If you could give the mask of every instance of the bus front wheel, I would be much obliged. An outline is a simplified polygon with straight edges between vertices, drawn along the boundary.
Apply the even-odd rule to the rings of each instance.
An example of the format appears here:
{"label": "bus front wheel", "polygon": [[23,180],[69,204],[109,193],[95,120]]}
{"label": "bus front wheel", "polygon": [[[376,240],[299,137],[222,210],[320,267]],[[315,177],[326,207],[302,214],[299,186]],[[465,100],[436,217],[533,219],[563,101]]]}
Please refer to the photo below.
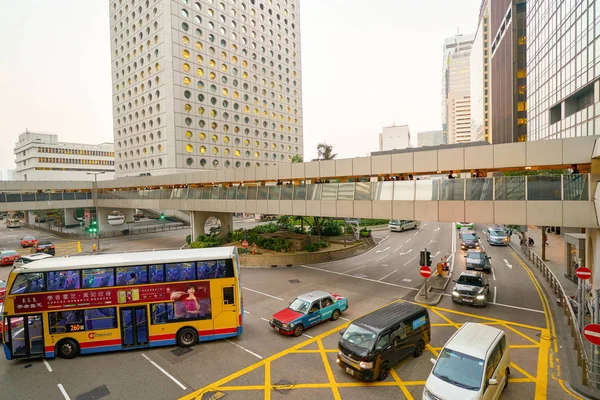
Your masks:
{"label": "bus front wheel", "polygon": [[67,359],[71,359],[76,357],[79,353],[79,344],[75,340],[69,339],[62,339],[57,345],[57,355],[62,358]]}
{"label": "bus front wheel", "polygon": [[197,331],[191,328],[182,328],[178,333],[177,338],[177,342],[179,346],[184,347],[188,347],[192,346],[198,342],[198,335]]}

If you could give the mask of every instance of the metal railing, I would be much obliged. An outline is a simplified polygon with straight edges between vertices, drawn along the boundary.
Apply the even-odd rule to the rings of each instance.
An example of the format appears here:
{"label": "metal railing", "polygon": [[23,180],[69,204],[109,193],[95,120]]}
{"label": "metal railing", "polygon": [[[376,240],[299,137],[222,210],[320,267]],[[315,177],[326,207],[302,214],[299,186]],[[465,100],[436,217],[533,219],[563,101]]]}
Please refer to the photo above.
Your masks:
{"label": "metal railing", "polygon": [[542,259],[528,247],[521,245],[521,251],[536,268],[538,268],[550,286],[550,288],[556,297],[556,301],[559,306],[563,308],[566,319],[571,329],[571,335],[573,339],[573,349],[577,354],[577,358],[578,366],[581,367],[582,384],[588,387],[588,383],[600,384],[600,371],[600,365],[593,363],[587,355],[583,336],[578,327],[576,314],[570,302],[570,297],[565,292],[562,286],[556,276]]}
{"label": "metal railing", "polygon": [[[128,228],[125,226],[118,230],[103,231],[99,233],[101,239],[131,235],[152,233],[175,230],[189,229],[189,224],[178,223],[171,223],[152,225],[141,227]],[[91,240],[96,238],[87,233],[67,232],[61,231],[58,229],[47,228],[36,224],[23,223],[22,225],[27,228],[51,234],[62,238],[84,240]]]}

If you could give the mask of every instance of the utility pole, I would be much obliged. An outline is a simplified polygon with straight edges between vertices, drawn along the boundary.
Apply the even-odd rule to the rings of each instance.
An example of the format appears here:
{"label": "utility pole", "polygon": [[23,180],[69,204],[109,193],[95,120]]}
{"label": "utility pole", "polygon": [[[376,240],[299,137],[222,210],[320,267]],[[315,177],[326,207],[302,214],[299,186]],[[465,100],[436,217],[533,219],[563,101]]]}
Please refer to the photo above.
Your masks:
{"label": "utility pole", "polygon": [[[99,213],[97,203],[97,175],[106,173],[104,172],[106,171],[102,171],[98,172],[87,172],[88,175],[94,175],[93,197],[93,206],[95,210],[96,214],[96,221],[98,221]],[[96,232],[96,251],[100,250],[100,237],[99,232]]]}

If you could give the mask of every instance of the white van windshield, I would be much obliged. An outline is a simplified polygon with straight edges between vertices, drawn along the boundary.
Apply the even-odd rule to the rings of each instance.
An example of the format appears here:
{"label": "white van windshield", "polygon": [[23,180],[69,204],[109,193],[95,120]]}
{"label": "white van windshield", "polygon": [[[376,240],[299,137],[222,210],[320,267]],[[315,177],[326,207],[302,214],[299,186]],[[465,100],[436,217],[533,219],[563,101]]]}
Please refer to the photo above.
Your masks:
{"label": "white van windshield", "polygon": [[484,366],[484,361],[468,355],[448,349],[444,349],[439,356],[438,360],[432,373],[438,378],[456,386],[469,390],[477,391],[480,389]]}

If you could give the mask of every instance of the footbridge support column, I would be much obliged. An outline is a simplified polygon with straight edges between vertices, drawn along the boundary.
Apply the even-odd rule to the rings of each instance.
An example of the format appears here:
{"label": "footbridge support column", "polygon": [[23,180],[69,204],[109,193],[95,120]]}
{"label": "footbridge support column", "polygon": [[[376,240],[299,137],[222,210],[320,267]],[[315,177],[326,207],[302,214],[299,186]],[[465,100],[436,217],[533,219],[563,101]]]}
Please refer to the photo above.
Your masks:
{"label": "footbridge support column", "polygon": [[191,238],[192,242],[197,240],[200,235],[205,235],[205,225],[207,220],[211,215],[210,213],[199,211],[191,211],[190,216]]}

